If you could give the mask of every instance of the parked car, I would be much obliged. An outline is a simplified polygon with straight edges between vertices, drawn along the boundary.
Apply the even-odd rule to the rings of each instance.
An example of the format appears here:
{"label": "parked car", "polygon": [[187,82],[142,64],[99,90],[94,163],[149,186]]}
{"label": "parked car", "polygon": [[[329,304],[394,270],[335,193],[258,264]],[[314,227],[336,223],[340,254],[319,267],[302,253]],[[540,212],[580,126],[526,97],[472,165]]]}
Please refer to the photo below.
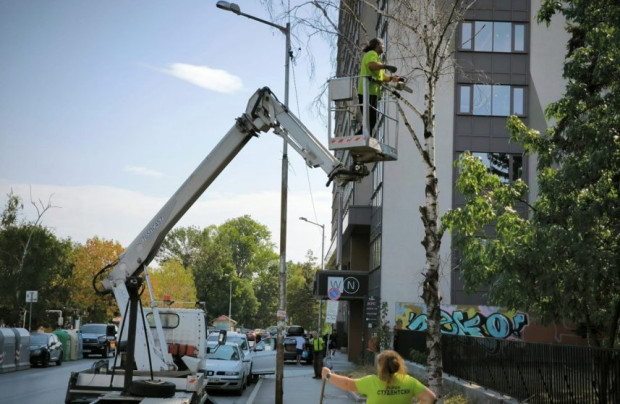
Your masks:
{"label": "parked car", "polygon": [[[284,340],[284,361],[296,361],[297,355],[297,348],[296,350],[297,342],[297,336],[287,336]],[[312,364],[312,352],[311,345],[309,340],[306,336],[300,335],[305,339],[304,346],[304,350],[306,353],[306,357],[301,360],[307,364]]]}
{"label": "parked car", "polygon": [[47,367],[50,362],[54,362],[59,366],[62,364],[63,354],[62,344],[56,335],[49,333],[35,333],[30,335],[30,362],[33,366],[40,362],[43,367]]}
{"label": "parked car", "polygon": [[270,326],[268,329],[269,334],[273,337],[275,337],[277,335],[278,327],[276,326]]}
{"label": "parked car", "polygon": [[207,353],[206,358],[200,366],[198,371],[204,373],[207,381],[207,389],[214,390],[231,390],[240,395],[250,382],[251,372],[250,374],[251,358],[245,356],[243,351],[237,343],[233,342],[226,342],[225,344],[207,348]]}
{"label": "parked car", "polygon": [[[269,338],[262,344],[250,345],[245,334],[234,332],[228,332],[226,335],[226,342],[234,343],[238,345],[246,357],[250,358],[250,369],[251,381],[256,381],[259,375],[274,374],[276,369],[276,359],[275,340]],[[207,349],[211,349],[217,347],[219,336],[219,332],[210,333],[207,339]]]}
{"label": "parked car", "polygon": [[107,358],[111,352],[116,353],[116,339],[117,329],[114,324],[104,324],[92,323],[82,325],[81,329],[83,346],[83,355],[86,359],[90,354],[100,354],[103,358]]}

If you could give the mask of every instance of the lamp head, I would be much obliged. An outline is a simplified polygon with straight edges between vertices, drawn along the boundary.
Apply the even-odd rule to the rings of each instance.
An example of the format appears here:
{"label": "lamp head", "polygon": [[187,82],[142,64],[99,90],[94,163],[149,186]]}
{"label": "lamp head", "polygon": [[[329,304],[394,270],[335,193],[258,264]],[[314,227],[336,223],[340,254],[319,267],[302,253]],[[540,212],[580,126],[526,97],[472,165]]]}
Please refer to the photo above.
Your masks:
{"label": "lamp head", "polygon": [[236,14],[240,14],[240,8],[238,4],[225,1],[219,1],[216,3],[216,7],[225,10],[230,11]]}

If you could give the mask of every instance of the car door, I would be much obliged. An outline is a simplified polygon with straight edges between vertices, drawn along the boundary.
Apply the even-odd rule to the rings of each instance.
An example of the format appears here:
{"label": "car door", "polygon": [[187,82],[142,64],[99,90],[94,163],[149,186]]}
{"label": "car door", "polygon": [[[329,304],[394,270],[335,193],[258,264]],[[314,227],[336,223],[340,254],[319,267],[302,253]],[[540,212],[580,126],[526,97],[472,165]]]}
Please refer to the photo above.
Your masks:
{"label": "car door", "polygon": [[259,375],[270,374],[274,374],[276,369],[276,359],[275,338],[262,340],[256,344],[252,353],[252,374]]}
{"label": "car door", "polygon": [[50,355],[50,360],[55,361],[59,359],[61,354],[61,348],[62,344],[58,338],[55,334],[50,334],[50,336],[48,340],[48,347]]}

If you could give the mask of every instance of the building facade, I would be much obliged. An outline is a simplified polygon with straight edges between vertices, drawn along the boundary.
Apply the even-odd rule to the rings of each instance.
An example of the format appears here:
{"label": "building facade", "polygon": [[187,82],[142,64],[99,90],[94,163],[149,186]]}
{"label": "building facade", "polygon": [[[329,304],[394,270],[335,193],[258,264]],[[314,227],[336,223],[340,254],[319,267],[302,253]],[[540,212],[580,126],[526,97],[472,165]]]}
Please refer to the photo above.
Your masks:
{"label": "building facade", "polygon": [[[464,200],[453,190],[457,174],[453,163],[462,152],[469,151],[481,158],[490,169],[507,182],[520,178],[527,182],[532,191],[530,199],[536,196],[536,176],[535,157],[524,157],[520,145],[510,142],[506,126],[507,117],[515,113],[529,126],[542,131],[548,126],[543,113],[545,107],[560,96],[564,88],[562,68],[568,36],[559,18],[549,27],[535,23],[535,16],[540,5],[540,0],[477,0],[467,12],[457,29],[453,44],[455,53],[453,70],[441,77],[436,96],[436,153],[440,214],[461,205]],[[398,139],[398,161],[369,164],[372,174],[359,183],[350,183],[343,189],[334,188],[332,232],[329,267],[335,268],[338,263],[342,270],[364,271],[368,272],[368,296],[379,297],[388,307],[387,319],[393,322],[402,303],[413,304],[421,303],[425,251],[421,243],[425,233],[418,208],[425,203],[424,186],[425,171],[419,154],[407,130],[401,124],[386,124],[383,131],[396,131]],[[341,40],[339,47],[337,76],[357,76],[362,47],[372,37],[382,37],[386,46],[385,59],[405,72],[407,61],[391,60],[390,44],[396,40],[389,21],[358,0],[342,2],[356,14],[341,13],[339,24],[348,41],[355,42],[360,50],[357,55]],[[473,294],[465,293],[452,253],[450,237],[447,233],[442,240],[440,291],[443,305],[486,305],[485,290]],[[370,336],[369,327],[364,318],[364,301],[360,299],[343,302],[336,331],[347,338],[351,358],[357,357],[365,348]],[[411,76],[409,84],[414,93],[404,95],[413,105],[422,106],[425,82]],[[339,263],[336,250],[339,231],[342,235],[342,255]],[[390,0],[377,1],[378,8],[390,12]],[[422,123],[410,118],[419,134]],[[362,30],[359,22],[372,29]],[[339,158],[348,158],[343,152]]]}

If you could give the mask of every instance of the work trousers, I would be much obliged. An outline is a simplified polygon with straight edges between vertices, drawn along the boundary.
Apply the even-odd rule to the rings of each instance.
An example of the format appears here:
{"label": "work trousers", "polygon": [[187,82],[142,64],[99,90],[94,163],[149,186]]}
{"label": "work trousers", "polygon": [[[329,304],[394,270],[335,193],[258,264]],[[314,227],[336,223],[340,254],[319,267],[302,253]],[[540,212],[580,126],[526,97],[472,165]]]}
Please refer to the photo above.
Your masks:
{"label": "work trousers", "polygon": [[322,377],[323,357],[323,351],[321,350],[319,351],[314,351],[313,354],[313,360],[314,376],[318,378],[318,377]]}

